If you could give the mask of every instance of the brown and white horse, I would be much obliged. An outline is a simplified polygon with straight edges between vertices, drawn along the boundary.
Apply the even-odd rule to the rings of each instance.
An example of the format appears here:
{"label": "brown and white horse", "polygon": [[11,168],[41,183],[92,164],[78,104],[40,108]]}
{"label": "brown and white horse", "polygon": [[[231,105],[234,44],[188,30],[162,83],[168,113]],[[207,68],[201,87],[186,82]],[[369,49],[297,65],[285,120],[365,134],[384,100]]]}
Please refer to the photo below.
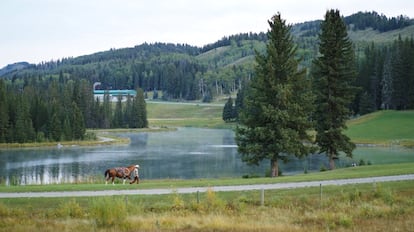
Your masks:
{"label": "brown and white horse", "polygon": [[125,184],[126,178],[131,179],[131,175],[134,170],[139,168],[139,165],[130,165],[132,166],[124,167],[118,167],[110,169],[107,169],[104,174],[105,175],[106,183],[107,184],[109,179],[113,178],[112,179],[112,184],[114,184],[114,181],[115,177],[122,178],[123,180],[123,184]]}

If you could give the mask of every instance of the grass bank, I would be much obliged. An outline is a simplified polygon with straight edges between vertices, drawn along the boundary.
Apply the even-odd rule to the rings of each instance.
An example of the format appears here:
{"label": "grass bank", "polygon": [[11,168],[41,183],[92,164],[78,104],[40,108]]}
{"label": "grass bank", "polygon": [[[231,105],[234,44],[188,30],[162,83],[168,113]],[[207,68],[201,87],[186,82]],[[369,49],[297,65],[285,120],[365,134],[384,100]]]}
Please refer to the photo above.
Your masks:
{"label": "grass bank", "polygon": [[0,143],[0,149],[23,148],[48,147],[52,147],[61,146],[65,147],[78,146],[91,146],[114,145],[120,145],[129,144],[130,141],[129,138],[116,136],[116,133],[122,133],[135,132],[133,133],[142,132],[160,132],[165,131],[174,130],[174,128],[160,127],[149,127],[151,128],[133,129],[88,129],[86,133],[87,135],[87,139],[80,141],[68,141],[50,142],[48,141],[44,142],[22,143]]}
{"label": "grass bank", "polygon": [[144,189],[168,188],[172,189],[182,187],[201,187],[216,186],[237,185],[260,184],[281,183],[292,182],[315,181],[337,179],[360,178],[366,177],[414,174],[414,163],[402,163],[400,164],[391,164],[364,166],[360,166],[356,167],[339,169],[325,172],[319,172],[304,174],[300,174],[292,176],[284,176],[276,178],[239,178],[207,179],[201,179],[177,180],[173,179],[147,180],[143,179],[139,185],[122,185],[119,179],[115,186],[109,184],[105,186],[103,177],[98,177],[92,181],[87,183],[38,185],[0,186],[0,192],[32,192],[55,191],[93,191],[106,190],[137,189],[135,188]]}
{"label": "grass bank", "polygon": [[400,145],[410,147],[414,147],[414,111],[379,111],[348,121],[348,128],[345,133],[356,143],[369,144],[378,144],[387,146]]}

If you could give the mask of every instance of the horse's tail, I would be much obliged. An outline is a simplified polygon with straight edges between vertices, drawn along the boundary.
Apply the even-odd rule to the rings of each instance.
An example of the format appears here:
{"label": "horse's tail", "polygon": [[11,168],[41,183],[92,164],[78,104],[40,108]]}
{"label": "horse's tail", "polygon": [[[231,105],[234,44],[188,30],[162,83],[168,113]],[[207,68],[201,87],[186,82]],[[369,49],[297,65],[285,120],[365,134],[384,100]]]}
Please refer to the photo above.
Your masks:
{"label": "horse's tail", "polygon": [[107,169],[104,174],[105,178],[108,178],[109,176],[109,171],[111,170]]}

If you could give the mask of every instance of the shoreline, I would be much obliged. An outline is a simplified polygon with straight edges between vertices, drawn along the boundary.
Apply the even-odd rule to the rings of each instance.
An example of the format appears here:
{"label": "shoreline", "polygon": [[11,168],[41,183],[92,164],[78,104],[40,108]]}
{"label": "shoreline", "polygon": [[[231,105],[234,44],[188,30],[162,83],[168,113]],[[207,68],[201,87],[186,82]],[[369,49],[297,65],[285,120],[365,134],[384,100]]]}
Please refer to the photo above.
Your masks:
{"label": "shoreline", "polygon": [[95,140],[69,141],[42,142],[22,143],[0,143],[0,150],[17,149],[25,149],[48,148],[55,148],[62,149],[70,147],[79,147],[98,146],[121,145],[128,145],[130,142],[130,138],[120,137],[113,134],[118,133],[133,133],[156,132],[171,131],[176,130],[176,128],[158,127],[151,127],[147,128],[131,129],[126,128],[114,129],[89,129],[86,131],[94,133],[97,139]]}

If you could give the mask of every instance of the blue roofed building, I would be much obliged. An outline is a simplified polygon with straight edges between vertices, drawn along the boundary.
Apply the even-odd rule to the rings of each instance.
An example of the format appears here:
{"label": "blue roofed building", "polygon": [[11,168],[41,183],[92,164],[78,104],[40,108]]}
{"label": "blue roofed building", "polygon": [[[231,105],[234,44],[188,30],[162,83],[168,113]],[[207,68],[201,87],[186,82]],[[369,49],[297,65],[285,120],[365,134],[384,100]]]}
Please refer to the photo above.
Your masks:
{"label": "blue roofed building", "polygon": [[98,85],[100,85],[100,82],[98,82],[94,84],[93,89],[94,99],[99,98],[100,101],[103,101],[105,95],[108,95],[110,100],[110,101],[114,102],[118,101],[118,99],[120,96],[122,101],[126,101],[127,97],[128,96],[135,97],[136,95],[136,90],[127,90],[129,89],[121,90],[97,90],[94,88]]}

